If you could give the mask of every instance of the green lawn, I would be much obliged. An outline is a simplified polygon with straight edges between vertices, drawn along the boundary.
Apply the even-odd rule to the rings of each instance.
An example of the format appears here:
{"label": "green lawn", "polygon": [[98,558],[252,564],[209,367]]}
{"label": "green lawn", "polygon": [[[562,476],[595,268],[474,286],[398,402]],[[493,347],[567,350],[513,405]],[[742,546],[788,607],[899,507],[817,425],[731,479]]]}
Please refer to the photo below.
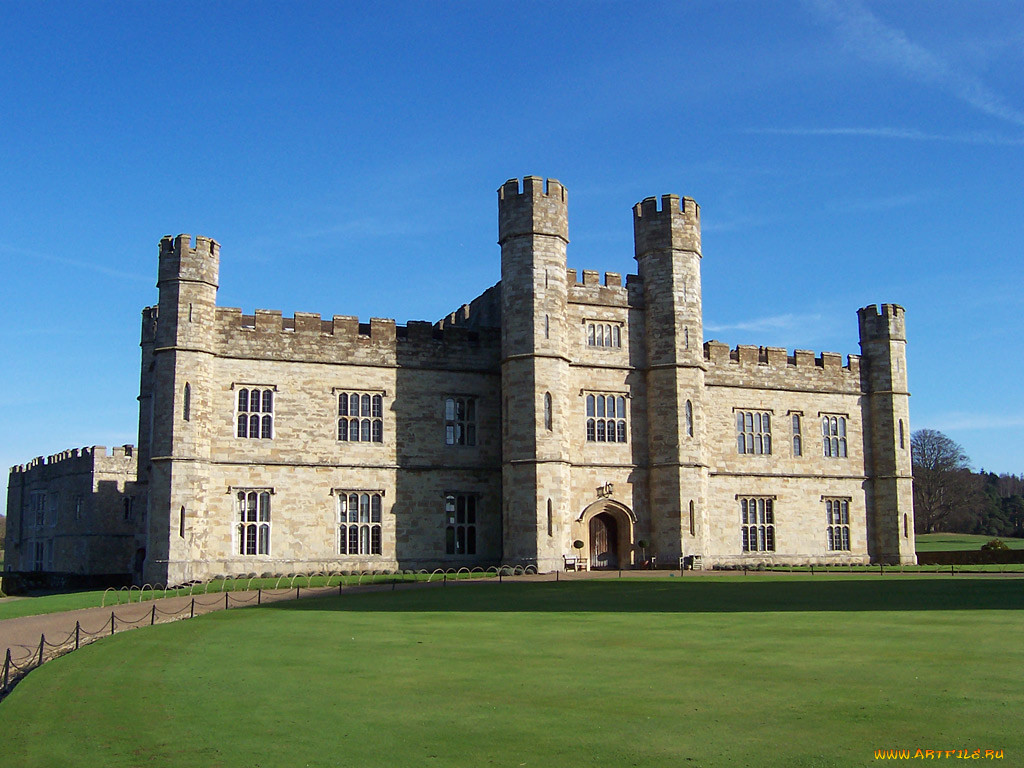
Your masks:
{"label": "green lawn", "polygon": [[374,766],[839,766],[875,764],[874,749],[1003,749],[1007,766],[1024,762],[1024,579],[1008,577],[750,575],[746,576],[464,585],[313,599],[224,612],[108,638],[36,669],[0,704],[5,768],[32,766]]}
{"label": "green lawn", "polygon": [[[949,551],[964,550],[979,550],[981,546],[996,537],[985,535],[980,535],[949,533],[936,533],[934,534],[922,534],[916,535],[916,551],[921,552]],[[1024,549],[1024,539],[1016,538],[999,538],[1011,549]]]}
{"label": "green lawn", "polygon": [[[242,579],[218,580],[188,588],[173,590],[154,590],[123,589],[118,592],[89,591],[55,594],[0,601],[0,620],[31,615],[38,615],[100,606],[104,604],[109,607],[130,602],[147,601],[165,596],[214,594],[229,591],[252,589],[281,589],[312,586],[325,586],[328,579],[324,577],[309,577],[301,576],[294,579]],[[432,579],[436,581],[443,576],[426,574],[415,575],[380,575],[374,576],[330,576],[330,585],[337,586],[341,580],[350,585],[376,583],[397,579],[407,581]],[[469,578],[469,574],[448,574],[446,578]],[[475,577],[479,578],[484,575],[477,573]]]}

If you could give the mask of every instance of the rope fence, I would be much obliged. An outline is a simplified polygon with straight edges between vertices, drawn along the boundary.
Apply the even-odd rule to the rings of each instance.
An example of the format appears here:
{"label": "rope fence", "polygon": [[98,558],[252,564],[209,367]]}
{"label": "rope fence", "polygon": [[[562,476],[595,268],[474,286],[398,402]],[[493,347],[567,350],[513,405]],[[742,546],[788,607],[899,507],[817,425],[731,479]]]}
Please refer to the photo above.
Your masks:
{"label": "rope fence", "polygon": [[[408,571],[401,573],[378,571],[353,573],[325,572],[270,577],[242,576],[168,587],[148,584],[138,587],[109,588],[103,592],[100,608],[107,607],[107,600],[111,600],[110,618],[95,630],[87,629],[77,620],[73,630],[56,641],[41,633],[38,645],[13,645],[7,648],[0,676],[0,701],[4,698],[24,676],[44,663],[104,637],[138,627],[180,620],[219,610],[227,610],[234,606],[261,605],[268,600],[273,602],[329,594],[336,588],[340,596],[347,587],[358,587],[390,584],[392,591],[400,584],[426,584],[480,578],[497,578],[500,583],[507,576],[537,575],[537,568],[532,565],[499,566]],[[132,619],[124,611],[119,616],[116,608],[140,604],[152,601],[151,609]],[[189,598],[185,606],[168,612],[156,604],[156,599]],[[273,581],[273,586],[263,586]]]}

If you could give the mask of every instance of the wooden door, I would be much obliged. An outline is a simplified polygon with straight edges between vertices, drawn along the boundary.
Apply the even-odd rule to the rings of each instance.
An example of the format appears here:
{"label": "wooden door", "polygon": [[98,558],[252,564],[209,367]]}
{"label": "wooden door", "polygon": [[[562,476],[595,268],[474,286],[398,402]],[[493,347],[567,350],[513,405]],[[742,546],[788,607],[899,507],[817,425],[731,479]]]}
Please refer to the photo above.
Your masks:
{"label": "wooden door", "polygon": [[617,525],[615,520],[609,513],[601,513],[590,520],[590,568],[595,569],[613,569],[618,567],[618,545]]}

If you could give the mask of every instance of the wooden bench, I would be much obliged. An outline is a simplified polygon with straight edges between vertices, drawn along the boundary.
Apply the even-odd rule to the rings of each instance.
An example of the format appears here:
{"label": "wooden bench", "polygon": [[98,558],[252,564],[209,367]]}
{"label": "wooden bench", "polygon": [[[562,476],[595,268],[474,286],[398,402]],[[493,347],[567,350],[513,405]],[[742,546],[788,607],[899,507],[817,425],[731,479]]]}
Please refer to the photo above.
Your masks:
{"label": "wooden bench", "polygon": [[576,556],[563,556],[565,572],[574,571],[588,571],[588,561],[584,558]]}

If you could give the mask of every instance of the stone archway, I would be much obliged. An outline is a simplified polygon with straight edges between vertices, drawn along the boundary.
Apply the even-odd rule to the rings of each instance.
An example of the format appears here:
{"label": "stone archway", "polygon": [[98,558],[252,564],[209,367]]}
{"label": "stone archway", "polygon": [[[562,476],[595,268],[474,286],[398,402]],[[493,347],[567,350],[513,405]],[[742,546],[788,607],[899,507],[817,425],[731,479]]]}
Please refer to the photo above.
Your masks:
{"label": "stone archway", "polygon": [[628,507],[614,500],[604,499],[591,504],[584,509],[576,520],[577,530],[586,546],[585,553],[591,569],[611,569],[632,567],[633,562],[635,514]]}

